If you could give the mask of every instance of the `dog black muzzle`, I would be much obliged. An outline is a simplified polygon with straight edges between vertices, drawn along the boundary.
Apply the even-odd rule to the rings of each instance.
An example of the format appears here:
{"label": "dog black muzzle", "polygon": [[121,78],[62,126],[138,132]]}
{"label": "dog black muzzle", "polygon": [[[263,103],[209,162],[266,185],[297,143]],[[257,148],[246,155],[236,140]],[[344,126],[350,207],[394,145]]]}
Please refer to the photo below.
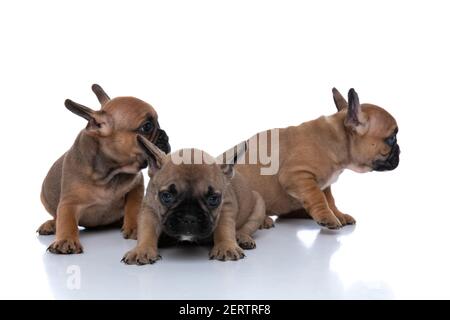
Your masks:
{"label": "dog black muzzle", "polygon": [[169,142],[169,139],[165,131],[161,129],[156,129],[158,130],[157,134],[157,138],[155,144],[158,148],[167,154],[170,153],[171,149]]}
{"label": "dog black muzzle", "polygon": [[199,208],[194,208],[191,206],[181,206],[168,213],[167,217],[163,223],[164,230],[169,236],[174,237],[180,240],[196,241],[199,240],[204,239],[211,235],[213,231],[213,222],[210,214]]}
{"label": "dog black muzzle", "polygon": [[390,153],[386,160],[378,160],[374,161],[372,167],[374,171],[387,171],[394,170],[399,165],[399,161],[400,149],[398,144],[395,144],[392,148]]}

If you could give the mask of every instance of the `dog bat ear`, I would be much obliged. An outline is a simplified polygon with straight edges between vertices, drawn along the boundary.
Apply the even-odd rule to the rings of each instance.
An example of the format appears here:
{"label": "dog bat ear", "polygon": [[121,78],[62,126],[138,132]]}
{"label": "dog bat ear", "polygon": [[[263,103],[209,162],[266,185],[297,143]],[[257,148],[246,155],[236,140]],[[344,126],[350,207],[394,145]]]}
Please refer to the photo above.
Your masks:
{"label": "dog bat ear", "polygon": [[138,144],[146,154],[148,161],[149,175],[152,176],[163,166],[166,155],[165,153],[147,139],[141,135],[137,135],[137,140]]}
{"label": "dog bat ear", "polygon": [[87,120],[88,124],[86,128],[86,132],[91,135],[106,136],[110,134],[112,130],[112,126],[109,119],[106,114],[104,114],[101,112],[95,111],[85,106],[68,99],[65,100],[65,105],[68,110],[81,117]]}
{"label": "dog bat ear", "polygon": [[356,131],[360,134],[363,134],[366,130],[366,120],[361,109],[361,105],[360,104],[358,95],[355,90],[351,88],[348,93],[348,109],[346,118],[344,123],[346,127],[349,127]]}
{"label": "dog bat ear", "polygon": [[[230,179],[234,176],[234,167],[246,152],[248,148],[248,143],[245,141],[230,149],[223,154],[217,157],[216,160],[220,165],[220,167],[225,176]],[[225,158],[225,161],[222,160]]]}
{"label": "dog bat ear", "polygon": [[69,99],[66,99],[64,104],[67,109],[73,113],[84,118],[85,119],[89,121],[93,118],[95,111],[85,106],[75,102]]}
{"label": "dog bat ear", "polygon": [[348,107],[348,104],[344,97],[341,94],[334,86],[332,90],[333,95],[333,99],[336,107],[338,111],[340,111]]}
{"label": "dog bat ear", "polygon": [[93,84],[91,88],[94,93],[102,106],[112,99],[108,96],[101,86],[97,84]]}

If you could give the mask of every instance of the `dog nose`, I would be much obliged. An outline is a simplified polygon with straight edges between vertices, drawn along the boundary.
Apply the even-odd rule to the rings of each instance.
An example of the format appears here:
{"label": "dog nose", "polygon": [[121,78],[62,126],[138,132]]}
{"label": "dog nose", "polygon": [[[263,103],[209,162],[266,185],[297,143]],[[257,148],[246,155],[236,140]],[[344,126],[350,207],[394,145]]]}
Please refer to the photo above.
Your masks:
{"label": "dog nose", "polygon": [[180,218],[181,221],[180,222],[186,225],[193,225],[198,223],[199,221],[200,220],[196,217],[192,215],[186,215]]}
{"label": "dog nose", "polygon": [[169,138],[165,131],[161,129],[158,129],[158,134],[155,145],[167,154],[168,153],[170,153],[171,149],[170,143],[169,142]]}

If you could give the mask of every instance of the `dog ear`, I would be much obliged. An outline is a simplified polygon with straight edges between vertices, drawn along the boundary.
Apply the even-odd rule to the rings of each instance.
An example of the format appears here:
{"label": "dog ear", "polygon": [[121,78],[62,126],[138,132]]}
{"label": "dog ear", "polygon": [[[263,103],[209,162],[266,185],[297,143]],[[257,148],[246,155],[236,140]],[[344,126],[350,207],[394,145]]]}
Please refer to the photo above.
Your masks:
{"label": "dog ear", "polygon": [[95,111],[85,106],[68,99],[65,100],[65,105],[68,110],[81,117],[87,120],[88,124],[86,128],[86,132],[91,135],[108,136],[112,131],[112,126],[110,118],[106,114],[102,112]]}
{"label": "dog ear", "polygon": [[156,146],[147,139],[141,135],[137,135],[137,140],[139,145],[145,153],[147,157],[148,161],[149,173],[151,177],[159,170],[160,170],[164,163],[166,158],[166,154]]}
{"label": "dog ear", "polygon": [[[230,179],[234,177],[234,166],[238,161],[246,152],[248,148],[248,143],[245,141],[230,149],[215,159],[220,163],[220,167],[225,176]],[[224,157],[225,157],[225,161],[223,162]]]}
{"label": "dog ear", "polygon": [[341,94],[334,86],[332,90],[333,95],[333,99],[336,107],[338,111],[340,111],[348,107],[348,104],[344,97]]}
{"label": "dog ear", "polygon": [[355,90],[351,88],[348,93],[348,106],[347,115],[344,123],[346,127],[348,127],[360,134],[364,134],[367,129],[367,122],[365,116],[362,111],[358,95]]}
{"label": "dog ear", "polygon": [[109,100],[110,102],[110,98],[106,93],[101,86],[97,84],[93,84],[91,88],[94,93],[102,106],[108,102]]}

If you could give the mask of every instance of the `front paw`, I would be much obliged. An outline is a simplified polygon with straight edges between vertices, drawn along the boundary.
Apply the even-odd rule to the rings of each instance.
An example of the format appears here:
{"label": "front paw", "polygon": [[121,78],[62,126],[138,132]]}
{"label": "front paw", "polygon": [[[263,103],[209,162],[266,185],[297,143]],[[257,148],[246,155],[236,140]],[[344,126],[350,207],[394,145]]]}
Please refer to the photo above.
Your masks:
{"label": "front paw", "polygon": [[260,226],[259,229],[269,229],[275,227],[274,221],[270,216],[266,216],[263,222]]}
{"label": "front paw", "polygon": [[47,250],[52,253],[57,254],[78,254],[83,252],[83,249],[78,239],[64,239],[62,240],[57,240],[52,243],[48,248]]}
{"label": "front paw", "polygon": [[320,216],[317,220],[316,218],[315,220],[319,225],[333,230],[342,228],[343,225],[342,224],[338,218],[330,211],[328,214]]}
{"label": "front paw", "polygon": [[132,265],[132,264],[139,265],[152,264],[161,259],[161,257],[155,249],[145,249],[137,248],[137,247],[132,250],[126,253],[122,259],[121,261],[125,263],[125,264]]}
{"label": "front paw", "polygon": [[137,228],[136,226],[132,227],[127,226],[123,226],[121,230],[124,239],[130,239],[137,240]]}
{"label": "front paw", "polygon": [[256,248],[256,244],[253,238],[247,234],[238,232],[236,235],[236,238],[237,242],[241,248],[247,250]]}
{"label": "front paw", "polygon": [[54,219],[44,222],[38,229],[37,232],[40,235],[54,235],[56,231],[56,224]]}
{"label": "front paw", "polygon": [[348,225],[352,225],[356,224],[356,220],[350,215],[343,213],[339,211],[338,212],[334,212],[336,217],[338,218],[340,222],[343,226]]}
{"label": "front paw", "polygon": [[235,261],[241,259],[245,257],[243,250],[239,247],[237,243],[232,241],[226,241],[215,244],[209,255],[209,259],[214,259],[222,261],[228,261],[230,260]]}

